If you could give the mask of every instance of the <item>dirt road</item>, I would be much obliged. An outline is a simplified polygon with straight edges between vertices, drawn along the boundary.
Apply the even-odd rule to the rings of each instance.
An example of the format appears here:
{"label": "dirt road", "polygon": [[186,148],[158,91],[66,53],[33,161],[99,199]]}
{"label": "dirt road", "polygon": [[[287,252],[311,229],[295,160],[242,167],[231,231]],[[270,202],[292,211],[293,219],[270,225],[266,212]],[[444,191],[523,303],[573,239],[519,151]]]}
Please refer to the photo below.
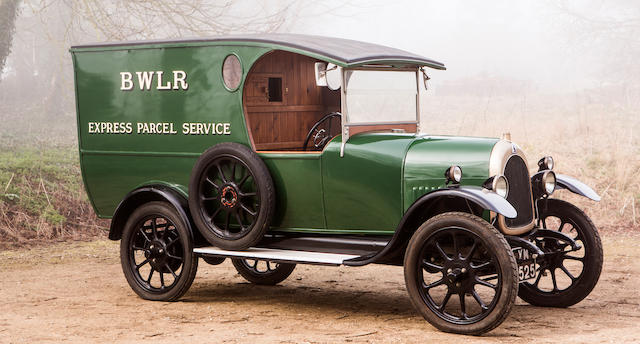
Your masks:
{"label": "dirt road", "polygon": [[244,282],[228,261],[218,266],[210,266],[201,261],[197,277],[189,292],[178,302],[170,303],[142,301],[129,288],[120,269],[117,243],[108,241],[62,244],[46,248],[0,252],[0,343],[68,342],[240,343],[326,343],[346,342],[407,343],[444,341],[458,343],[474,342],[561,343],[609,342],[619,343],[640,342],[640,237],[636,234],[622,237],[604,236],[605,264],[602,277],[594,292],[584,301],[568,309],[548,309],[529,306],[520,300],[508,319],[497,329],[482,337],[467,337],[439,332],[420,317],[412,308],[405,289],[401,268],[375,265],[358,268],[339,267],[298,266],[290,278],[277,287],[256,286]]}

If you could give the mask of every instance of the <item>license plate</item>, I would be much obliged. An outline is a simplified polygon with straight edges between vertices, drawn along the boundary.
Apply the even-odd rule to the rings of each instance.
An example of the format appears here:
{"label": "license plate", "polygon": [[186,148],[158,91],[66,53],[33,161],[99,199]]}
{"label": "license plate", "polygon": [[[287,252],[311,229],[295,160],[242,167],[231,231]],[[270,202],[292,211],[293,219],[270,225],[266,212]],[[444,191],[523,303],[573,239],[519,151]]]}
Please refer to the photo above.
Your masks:
{"label": "license plate", "polygon": [[520,282],[525,281],[531,280],[536,278],[538,273],[535,258],[533,258],[528,250],[518,247],[513,249],[514,255],[516,259],[518,266],[518,276]]}

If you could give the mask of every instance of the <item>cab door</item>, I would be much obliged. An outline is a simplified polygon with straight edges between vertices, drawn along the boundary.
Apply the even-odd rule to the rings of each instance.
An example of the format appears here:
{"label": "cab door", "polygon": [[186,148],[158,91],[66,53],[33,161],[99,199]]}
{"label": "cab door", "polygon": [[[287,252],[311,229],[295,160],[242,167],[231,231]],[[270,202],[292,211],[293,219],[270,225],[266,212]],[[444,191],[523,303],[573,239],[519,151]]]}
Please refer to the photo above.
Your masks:
{"label": "cab door", "polygon": [[359,234],[371,234],[388,235],[394,232],[402,216],[402,168],[405,153],[409,143],[408,138],[381,133],[363,133],[351,137],[344,148],[344,156],[340,157],[341,136],[334,138],[325,149],[322,155],[323,196],[327,229],[336,232]]}

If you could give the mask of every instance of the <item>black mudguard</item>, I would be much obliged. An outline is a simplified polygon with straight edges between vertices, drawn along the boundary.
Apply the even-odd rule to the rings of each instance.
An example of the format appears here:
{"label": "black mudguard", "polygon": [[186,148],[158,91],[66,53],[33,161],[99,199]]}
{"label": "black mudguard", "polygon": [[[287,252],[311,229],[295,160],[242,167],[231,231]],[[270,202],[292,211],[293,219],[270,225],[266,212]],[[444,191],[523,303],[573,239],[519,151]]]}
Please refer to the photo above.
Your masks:
{"label": "black mudguard", "polygon": [[155,201],[164,201],[169,203],[173,206],[183,219],[187,226],[188,230],[194,239],[194,234],[192,224],[186,198],[178,192],[167,186],[163,185],[151,185],[138,188],[127,194],[117,207],[112,218],[109,235],[109,239],[114,240],[120,240],[124,227],[129,216],[137,207],[145,203]]}
{"label": "black mudguard", "polygon": [[345,261],[344,265],[359,266],[376,262],[389,255],[393,255],[410,238],[410,234],[403,230],[407,220],[414,211],[426,203],[442,197],[457,197],[465,199],[478,205],[484,209],[500,214],[506,217],[513,218],[517,216],[517,212],[513,206],[505,199],[494,192],[477,186],[460,186],[437,190],[424,195],[416,201],[413,204],[405,213],[398,226],[392,238],[382,250],[375,254]]}

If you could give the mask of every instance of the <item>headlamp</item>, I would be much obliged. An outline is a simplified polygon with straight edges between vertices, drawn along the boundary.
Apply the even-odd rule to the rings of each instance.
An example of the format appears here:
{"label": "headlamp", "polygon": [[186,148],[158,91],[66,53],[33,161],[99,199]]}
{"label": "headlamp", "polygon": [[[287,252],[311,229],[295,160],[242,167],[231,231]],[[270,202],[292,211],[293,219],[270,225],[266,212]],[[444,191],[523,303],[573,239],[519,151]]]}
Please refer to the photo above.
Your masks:
{"label": "headlamp", "polygon": [[494,191],[494,192],[505,199],[508,195],[509,191],[509,187],[507,179],[502,175],[496,175],[486,180],[483,185],[486,189]]}
{"label": "headlamp", "polygon": [[460,183],[462,176],[462,171],[460,167],[458,166],[452,166],[445,172],[445,176],[447,180],[447,183],[452,182],[457,184]]}
{"label": "headlamp", "polygon": [[552,157],[550,156],[546,156],[544,157],[538,161],[539,171],[548,170],[552,170],[554,167],[554,161]]}

